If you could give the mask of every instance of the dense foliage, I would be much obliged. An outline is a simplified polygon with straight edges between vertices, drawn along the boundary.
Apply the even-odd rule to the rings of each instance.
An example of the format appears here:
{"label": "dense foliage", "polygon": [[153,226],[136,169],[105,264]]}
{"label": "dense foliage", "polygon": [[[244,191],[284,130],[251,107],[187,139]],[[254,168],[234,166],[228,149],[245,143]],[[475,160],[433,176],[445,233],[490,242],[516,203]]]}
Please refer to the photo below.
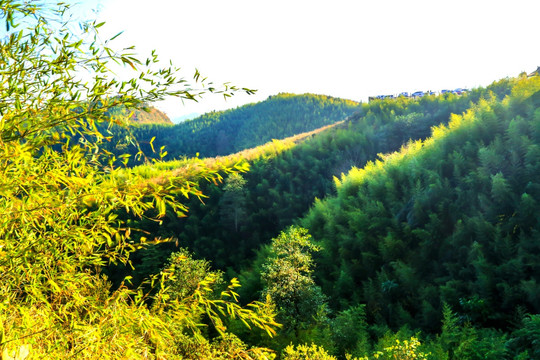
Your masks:
{"label": "dense foliage", "polygon": [[[243,334],[249,343],[261,343],[284,351],[288,340],[300,346],[286,348],[288,356],[308,356],[352,353],[356,356],[394,357],[397,344],[415,344],[414,354],[439,359],[526,358],[537,351],[533,342],[537,322],[536,233],[536,162],[539,78],[523,78],[505,79],[461,97],[451,95],[413,100],[384,101],[367,104],[353,117],[294,146],[254,160],[236,189],[211,185],[205,189],[211,196],[203,204],[197,200],[189,203],[193,217],[167,222],[166,229],[173,231],[182,245],[192,248],[198,256],[211,259],[219,268],[244,268],[241,279],[245,286],[243,293],[253,300],[266,293],[268,266],[275,250],[268,246],[262,247],[252,265],[246,266],[253,250],[303,214],[316,196],[321,197],[332,191],[330,179],[352,165],[360,166],[335,182],[336,195],[318,200],[302,222],[323,250],[316,253],[315,278],[328,298],[321,296],[311,308],[311,314],[291,328],[285,307],[278,305],[285,328],[275,340],[265,341]],[[421,330],[427,337],[423,346],[411,340]],[[396,154],[376,155],[401,147],[409,138],[425,140],[411,141]],[[311,341],[323,346],[326,350],[301,346]],[[227,220],[226,214],[241,213],[237,221]]]}
{"label": "dense foliage", "polygon": [[[226,219],[231,208],[226,205],[231,192],[218,184],[201,184],[203,192],[210,196],[202,202],[196,198],[189,199],[190,216],[182,219],[171,216],[165,219],[163,227],[155,227],[150,224],[139,224],[144,228],[151,226],[151,231],[164,237],[175,236],[180,243],[194,251],[198,256],[212,261],[215,266],[222,269],[231,268],[237,272],[254,257],[254,250],[274,237],[283,229],[305,214],[316,198],[321,198],[333,192],[334,187],[333,176],[339,176],[354,166],[362,167],[367,161],[376,159],[378,154],[397,150],[410,139],[423,139],[429,136],[431,127],[448,121],[452,113],[463,113],[471,104],[495,90],[497,98],[501,99],[510,91],[504,80],[485,89],[478,89],[465,96],[428,97],[421,99],[401,99],[391,102],[379,101],[364,105],[346,121],[327,128],[315,134],[306,134],[295,144],[288,145],[266,155],[250,159],[250,170],[242,175],[245,183],[241,192],[241,198],[234,210],[243,214],[232,227]],[[150,249],[138,255],[145,257],[144,264],[139,270],[143,273],[150,270],[157,271],[174,247],[163,245],[158,249]],[[246,283],[243,292],[253,298],[258,296],[247,289],[252,286]]]}
{"label": "dense foliage", "polygon": [[[111,262],[126,262],[131,251],[144,246],[142,237],[136,245],[131,238],[132,230],[117,214],[122,211],[137,219],[151,213],[157,222],[168,208],[182,216],[186,208],[174,198],[176,194],[199,196],[199,189],[181,174],[161,180],[149,181],[129,169],[120,172],[112,166],[114,159],[99,146],[107,139],[98,131],[97,124],[106,119],[127,125],[128,117],[111,119],[106,112],[119,106],[129,109],[171,95],[190,99],[204,91],[187,90],[174,68],[152,70],[155,57],[146,61],[146,68],[128,51],[115,52],[100,42],[97,32],[100,24],[92,23],[81,24],[82,33],[76,38],[77,30],[62,17],[68,9],[66,4],[51,5],[29,2],[7,0],[0,2],[0,16],[9,34],[0,41],[0,170],[0,213],[0,353],[2,359],[62,359],[67,358],[90,359],[208,358],[239,359],[268,358],[273,356],[265,349],[249,348],[228,330],[222,319],[229,317],[240,319],[248,326],[259,328],[272,335],[277,327],[271,306],[258,301],[244,308],[237,303],[237,280],[223,285],[218,283],[219,277],[203,268],[199,271],[200,279],[196,286],[186,287],[182,282],[182,270],[194,261],[184,254],[172,258],[169,265],[158,275],[148,280],[152,292],[122,286],[113,290],[100,268]],[[128,65],[136,71],[135,79],[122,82],[109,75],[111,62]],[[197,175],[199,179],[219,180],[218,171],[231,172],[233,167],[219,165],[216,171],[199,165]],[[93,75],[90,80],[82,75],[87,72]],[[218,91],[235,91],[229,87]]]}
{"label": "dense foliage", "polygon": [[[377,100],[365,105],[322,96],[281,94],[265,101],[222,113],[212,113],[178,127],[129,127],[131,114],[170,94],[191,100],[206,91],[204,82],[196,91],[173,68],[153,70],[154,56],[143,66],[128,49],[116,53],[99,40],[97,23],[81,24],[82,34],[63,19],[66,5],[44,6],[14,0],[0,1],[1,16],[9,33],[0,43],[0,118],[0,349],[1,359],[51,358],[184,359],[446,359],[528,359],[540,357],[540,248],[538,243],[540,202],[540,76],[505,79],[463,95],[428,96],[418,99]],[[156,137],[145,146],[170,152],[179,159],[168,162],[156,161],[135,167],[116,167],[125,161],[135,138]],[[224,154],[331,123],[328,127],[224,157],[189,159],[178,155],[186,153]],[[135,69],[134,79],[121,82],[108,74],[112,61]],[[208,91],[235,92],[237,88],[211,86]],[[178,143],[190,137],[199,148]]]}
{"label": "dense foliage", "polygon": [[[317,202],[302,223],[325,250],[318,255],[316,277],[335,308],[343,309],[352,304],[364,303],[369,323],[394,329],[406,326],[432,333],[440,331],[443,304],[447,304],[457,315],[456,324],[468,324],[474,332],[476,328],[513,330],[522,320],[525,313],[537,314],[539,310],[538,233],[540,225],[536,216],[538,212],[539,137],[540,77],[523,77],[508,82],[512,94],[501,101],[494,97],[487,97],[462,115],[452,115],[449,125],[434,127],[432,137],[424,141],[412,142],[398,152],[369,163],[362,169],[355,168],[336,182],[337,196]],[[500,344],[499,357],[510,352],[509,343]],[[493,333],[489,341],[504,341],[504,335]]]}
{"label": "dense foliage", "polygon": [[[281,139],[305,132],[311,131],[344,119],[358,109],[359,104],[353,101],[312,94],[297,95],[284,93],[273,96],[262,102],[245,105],[234,109],[218,112],[210,112],[195,119],[186,121],[172,126],[148,125],[138,127],[130,130],[147,154],[151,154],[150,139],[155,138],[153,146],[157,149],[163,147],[168,154],[167,159],[175,159],[184,156],[193,156],[210,157],[227,155],[258,146],[275,139]],[[118,149],[110,146],[109,150],[115,153],[137,152],[137,147],[129,146]],[[112,132],[120,136],[126,133],[126,129],[115,128]]]}

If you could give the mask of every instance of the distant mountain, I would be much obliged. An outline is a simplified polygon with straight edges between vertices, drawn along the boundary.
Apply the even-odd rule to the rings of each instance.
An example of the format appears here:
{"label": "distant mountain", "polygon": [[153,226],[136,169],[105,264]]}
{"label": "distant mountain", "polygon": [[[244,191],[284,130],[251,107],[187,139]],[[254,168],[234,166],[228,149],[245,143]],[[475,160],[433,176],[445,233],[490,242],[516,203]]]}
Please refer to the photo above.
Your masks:
{"label": "distant mountain", "polygon": [[157,124],[168,125],[173,124],[169,117],[163,112],[153,107],[149,107],[141,110],[135,110],[130,119],[132,122],[139,124]]}
{"label": "distant mountain", "polygon": [[130,110],[129,114],[127,109],[123,107],[115,107],[108,110],[109,116],[130,116],[130,121],[135,124],[140,125],[172,125],[173,123],[165,113],[149,105],[145,105],[139,109]]}
{"label": "distant mountain", "polygon": [[[195,119],[186,121],[172,126],[164,126],[152,124],[134,128],[132,132],[139,141],[144,152],[149,155],[153,153],[149,143],[150,139],[156,137],[152,145],[155,150],[164,147],[168,154],[167,159],[174,159],[183,156],[195,156],[208,157],[228,155],[246,149],[256,147],[274,139],[280,139],[316,129],[323,126],[335,123],[346,118],[360,109],[360,103],[352,101],[321,95],[306,94],[300,95],[282,93],[268,98],[264,101],[246,105],[231,110],[207,113]],[[121,150],[134,152],[133,147]]]}
{"label": "distant mountain", "polygon": [[185,121],[194,119],[201,116],[201,115],[202,114],[193,112],[182,116],[181,116],[173,118],[172,121],[174,124],[178,124]]}

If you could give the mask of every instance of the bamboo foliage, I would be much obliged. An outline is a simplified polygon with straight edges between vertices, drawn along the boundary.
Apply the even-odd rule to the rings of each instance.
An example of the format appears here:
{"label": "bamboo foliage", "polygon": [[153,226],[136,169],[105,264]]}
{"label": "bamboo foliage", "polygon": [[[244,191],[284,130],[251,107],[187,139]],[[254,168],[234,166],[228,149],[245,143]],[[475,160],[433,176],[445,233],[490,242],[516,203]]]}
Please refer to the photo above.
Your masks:
{"label": "bamboo foliage", "polygon": [[[33,2],[7,0],[0,2],[0,17],[5,24],[8,35],[0,41],[0,211],[0,351],[3,359],[45,358],[110,359],[183,358],[180,343],[188,337],[196,351],[224,354],[237,348],[238,358],[267,358],[270,354],[262,350],[250,350],[224,328],[220,316],[236,316],[272,334],[276,326],[271,311],[266,311],[257,303],[245,309],[236,304],[233,294],[238,284],[233,282],[224,294],[233,298],[226,301],[210,300],[206,278],[189,298],[171,302],[166,306],[150,306],[168,301],[163,292],[151,294],[141,288],[129,289],[124,286],[112,291],[106,277],[101,274],[101,268],[109,262],[128,262],[129,253],[146,244],[132,241],[132,230],[118,214],[122,211],[136,217],[149,217],[159,221],[168,208],[183,216],[188,209],[172,195],[202,196],[196,182],[179,175],[153,182],[132,171],[114,168],[115,159],[100,146],[105,142],[114,140],[98,131],[97,125],[105,119],[107,110],[120,105],[130,108],[169,96],[195,100],[206,92],[220,92],[227,96],[240,89],[226,85],[221,87],[205,83],[196,72],[193,86],[173,68],[153,69],[159,59],[153,54],[146,62],[136,59],[132,47],[118,52],[108,47],[109,41],[100,41],[97,30],[103,24],[84,23],[79,34],[63,16],[69,8],[66,4],[50,5]],[[184,332],[199,322],[201,312],[206,312],[222,336],[215,342]],[[219,171],[233,171],[235,166],[220,165],[217,170],[202,165],[197,168],[197,178],[213,181],[220,181]],[[108,70],[114,62],[134,70],[134,79],[119,81]],[[108,118],[112,122],[126,127],[127,118]]]}

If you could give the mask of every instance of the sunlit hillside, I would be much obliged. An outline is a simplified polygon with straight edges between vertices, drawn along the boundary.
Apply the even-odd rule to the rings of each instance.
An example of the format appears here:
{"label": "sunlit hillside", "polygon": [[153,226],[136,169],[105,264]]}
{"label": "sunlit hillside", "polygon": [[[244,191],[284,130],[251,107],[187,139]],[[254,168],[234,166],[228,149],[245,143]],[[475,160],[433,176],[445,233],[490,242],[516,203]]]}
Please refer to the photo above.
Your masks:
{"label": "sunlit hillside", "polygon": [[[538,71],[496,81],[488,86],[452,92],[383,97],[362,103],[322,95],[281,93],[257,103],[222,112],[213,112],[175,126],[151,104],[173,97],[178,101],[198,100],[211,93],[229,96],[254,93],[251,89],[209,81],[196,70],[188,77],[153,51],[147,59],[139,58],[133,46],[109,48],[120,34],[107,38],[100,30],[104,22],[76,20],[69,4],[16,0],[0,1],[0,19],[4,33],[0,38],[0,344],[0,360],[59,359],[167,360],[172,359],[261,360],[540,360],[540,78]],[[426,39],[414,33],[417,42],[431,48]],[[201,27],[209,24],[202,13]]]}

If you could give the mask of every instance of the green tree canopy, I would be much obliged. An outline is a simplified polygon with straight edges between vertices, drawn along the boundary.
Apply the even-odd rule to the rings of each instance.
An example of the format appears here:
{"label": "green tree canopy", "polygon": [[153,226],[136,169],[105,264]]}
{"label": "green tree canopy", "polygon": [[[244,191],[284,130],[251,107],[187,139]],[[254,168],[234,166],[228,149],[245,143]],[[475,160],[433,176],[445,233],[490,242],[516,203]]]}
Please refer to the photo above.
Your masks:
{"label": "green tree canopy", "polygon": [[278,317],[283,324],[285,332],[291,332],[297,339],[301,330],[305,329],[314,323],[318,311],[325,306],[325,298],[321,291],[312,278],[313,264],[311,253],[319,250],[319,247],[312,243],[306,229],[292,226],[272,240],[270,255],[265,265],[261,276],[265,286],[263,297],[270,296],[278,311]]}

